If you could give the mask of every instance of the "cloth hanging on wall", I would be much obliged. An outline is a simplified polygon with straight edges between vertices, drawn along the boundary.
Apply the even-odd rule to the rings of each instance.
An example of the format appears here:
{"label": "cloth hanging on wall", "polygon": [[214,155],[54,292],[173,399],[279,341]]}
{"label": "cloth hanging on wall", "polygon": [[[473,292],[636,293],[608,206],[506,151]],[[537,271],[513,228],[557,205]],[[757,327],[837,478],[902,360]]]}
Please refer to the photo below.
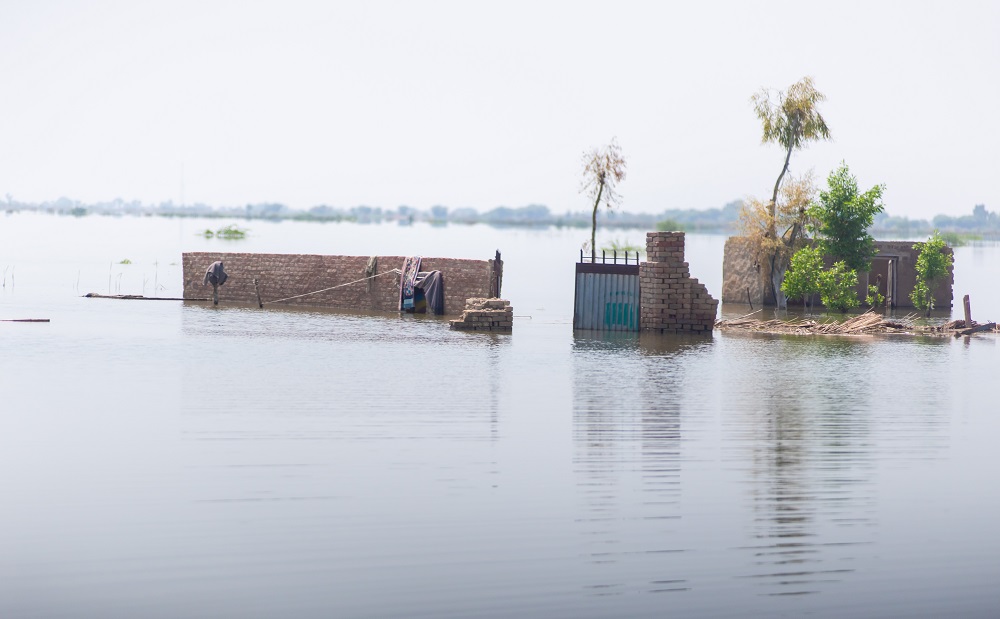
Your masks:
{"label": "cloth hanging on wall", "polygon": [[436,270],[427,273],[421,282],[416,284],[416,287],[422,290],[429,310],[436,315],[440,315],[444,313],[444,302],[443,279],[442,272]]}
{"label": "cloth hanging on wall", "polygon": [[222,261],[215,262],[207,269],[203,285],[220,285],[224,284],[228,277],[224,270],[224,266]]}
{"label": "cloth hanging on wall", "polygon": [[399,310],[412,309],[413,305],[413,301],[414,287],[419,269],[421,260],[421,256],[412,256],[404,259],[400,284],[400,295]]}

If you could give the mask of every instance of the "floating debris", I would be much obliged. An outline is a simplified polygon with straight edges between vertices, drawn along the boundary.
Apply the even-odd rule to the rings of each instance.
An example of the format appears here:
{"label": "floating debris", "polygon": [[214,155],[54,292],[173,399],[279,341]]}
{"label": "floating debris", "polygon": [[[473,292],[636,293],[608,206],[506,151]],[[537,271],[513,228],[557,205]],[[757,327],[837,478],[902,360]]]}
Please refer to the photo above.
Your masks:
{"label": "floating debris", "polygon": [[118,300],[148,300],[171,301],[208,301],[211,299],[205,298],[192,298],[170,297],[148,297],[141,295],[105,295],[97,293],[88,293],[82,296],[86,298],[113,299]]}
{"label": "floating debris", "polygon": [[916,325],[913,321],[918,317],[915,313],[899,319],[886,320],[883,316],[870,311],[841,322],[819,322],[807,319],[791,320],[762,320],[750,318],[759,311],[734,319],[720,320],[715,323],[715,328],[723,330],[739,330],[771,334],[812,335],[856,335],[897,334],[955,336],[969,335],[982,332],[997,332],[997,324],[992,322],[981,325],[973,321],[967,326],[965,320],[955,320],[940,326],[930,326]]}

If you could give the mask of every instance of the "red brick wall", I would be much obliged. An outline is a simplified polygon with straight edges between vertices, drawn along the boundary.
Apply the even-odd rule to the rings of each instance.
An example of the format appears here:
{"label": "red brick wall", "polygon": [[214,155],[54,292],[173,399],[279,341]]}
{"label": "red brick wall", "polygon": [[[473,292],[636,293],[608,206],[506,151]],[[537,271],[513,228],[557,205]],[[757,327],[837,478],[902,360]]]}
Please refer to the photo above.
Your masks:
{"label": "red brick wall", "polygon": [[640,263],[640,326],[642,330],[664,333],[697,332],[711,332],[714,326],[718,306],[718,302],[709,295],[705,286],[696,279],[690,277],[689,266],[684,260],[685,233],[681,232],[649,232],[647,236],[647,262]]}
{"label": "red brick wall", "polygon": [[[212,296],[212,286],[203,284],[206,270],[215,261],[222,260],[229,279],[219,290],[220,303],[257,304],[253,278],[258,277],[261,298],[264,303],[336,286],[364,278],[369,256],[354,256],[195,252],[183,254],[183,289],[185,298],[203,298]],[[324,292],[282,302],[288,305],[324,307],[365,311],[398,311],[399,276],[388,272],[402,267],[404,256],[378,256],[377,271],[381,276],[371,279],[371,291],[366,280]],[[462,314],[467,298],[489,297],[493,260],[475,260],[444,258],[422,258],[421,271],[442,271],[444,294],[444,313],[448,315]]]}

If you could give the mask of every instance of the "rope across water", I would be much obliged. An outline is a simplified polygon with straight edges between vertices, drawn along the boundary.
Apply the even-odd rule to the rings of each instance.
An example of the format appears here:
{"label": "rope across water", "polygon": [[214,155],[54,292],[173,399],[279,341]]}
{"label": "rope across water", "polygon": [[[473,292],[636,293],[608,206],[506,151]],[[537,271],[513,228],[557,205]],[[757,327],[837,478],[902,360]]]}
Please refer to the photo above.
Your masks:
{"label": "rope across water", "polygon": [[350,285],[359,283],[374,279],[381,276],[389,274],[401,274],[400,269],[393,269],[369,277],[365,277],[360,279],[315,291],[305,293],[271,301],[265,303],[272,304],[325,292]]}

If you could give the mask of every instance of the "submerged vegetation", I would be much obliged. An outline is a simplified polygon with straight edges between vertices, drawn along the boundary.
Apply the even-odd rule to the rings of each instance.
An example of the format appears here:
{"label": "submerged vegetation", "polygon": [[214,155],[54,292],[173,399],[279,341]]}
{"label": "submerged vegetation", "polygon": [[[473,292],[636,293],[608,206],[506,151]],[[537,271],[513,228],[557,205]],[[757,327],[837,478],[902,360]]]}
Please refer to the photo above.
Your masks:
{"label": "submerged vegetation", "polygon": [[221,227],[215,230],[207,229],[201,234],[206,238],[217,238],[229,240],[238,240],[246,237],[248,230],[240,227],[234,223],[227,226]]}
{"label": "submerged vegetation", "polygon": [[848,267],[844,261],[837,261],[829,268],[824,268],[824,253],[820,247],[804,247],[794,254],[790,263],[790,267],[782,284],[782,291],[790,298],[803,297],[803,305],[807,307],[810,300],[818,294],[824,306],[844,313],[860,305],[855,290],[858,280],[857,271]]}
{"label": "submerged vegetation", "polygon": [[946,231],[944,232],[939,232],[940,238],[949,246],[953,248],[965,246],[969,241],[979,241],[983,240],[983,234],[963,233],[952,231]]}
{"label": "submerged vegetation", "polygon": [[645,248],[644,246],[627,239],[623,240],[618,240],[617,238],[612,240],[605,246],[600,249],[606,252],[614,252],[645,253]]}
{"label": "submerged vegetation", "polygon": [[952,265],[952,256],[945,252],[946,244],[936,230],[928,241],[914,244],[913,248],[919,252],[915,265],[916,277],[916,282],[910,298],[915,307],[922,310],[926,310],[926,315],[929,316],[934,307],[933,293],[937,283],[947,275],[949,269]]}
{"label": "submerged vegetation", "polygon": [[685,226],[672,218],[667,218],[656,223],[656,230],[662,232],[670,232],[685,231]]}
{"label": "submerged vegetation", "polygon": [[[844,312],[859,306],[860,302],[857,295],[858,273],[869,271],[875,252],[874,239],[869,231],[875,215],[883,210],[880,198],[885,187],[877,185],[863,193],[859,193],[856,177],[850,174],[847,164],[843,163],[827,177],[828,190],[819,192],[819,197],[802,215],[804,227],[816,237],[815,244],[798,249],[791,259],[788,272],[781,284],[781,290],[786,296],[810,299],[817,293],[826,307]],[[872,307],[879,304],[878,288],[866,284],[866,300]],[[830,268],[823,267],[825,255],[835,260]]]}

